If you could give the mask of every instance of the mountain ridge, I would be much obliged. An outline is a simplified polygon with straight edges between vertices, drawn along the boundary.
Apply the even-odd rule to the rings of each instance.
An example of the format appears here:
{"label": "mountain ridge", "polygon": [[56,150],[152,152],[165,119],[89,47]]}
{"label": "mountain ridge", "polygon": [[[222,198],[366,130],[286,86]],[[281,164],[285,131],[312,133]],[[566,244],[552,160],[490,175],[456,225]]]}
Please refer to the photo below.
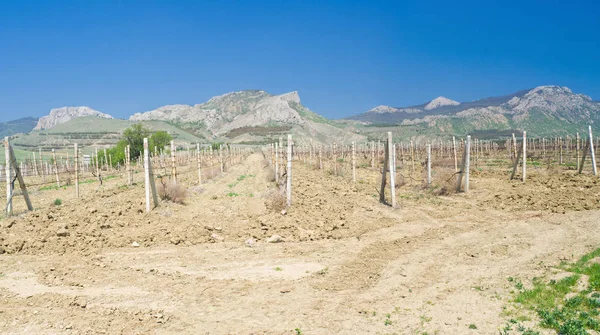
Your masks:
{"label": "mountain ridge", "polygon": [[592,100],[588,95],[573,93],[568,87],[552,85],[545,85],[496,97],[492,97],[456,104],[448,104],[429,109],[424,108],[428,103],[415,106],[398,108],[386,106],[379,106],[366,112],[346,118],[346,120],[357,121],[365,126],[380,124],[412,126],[418,125],[437,129],[441,133],[465,134],[472,131],[487,130],[527,129],[540,136],[558,135],[573,131],[587,124],[600,123],[600,104]]}

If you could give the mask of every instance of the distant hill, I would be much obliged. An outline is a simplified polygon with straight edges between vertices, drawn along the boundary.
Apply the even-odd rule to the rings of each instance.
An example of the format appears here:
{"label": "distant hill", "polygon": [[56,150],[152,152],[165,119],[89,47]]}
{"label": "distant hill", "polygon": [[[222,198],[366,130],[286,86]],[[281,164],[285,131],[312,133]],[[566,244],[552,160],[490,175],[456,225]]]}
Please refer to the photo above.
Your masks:
{"label": "distant hill", "polygon": [[249,90],[229,93],[214,97],[204,103],[193,105],[167,105],[148,112],[134,114],[130,119],[131,121],[158,120],[171,122],[184,129],[209,133],[215,138],[220,138],[233,143],[264,144],[288,133],[295,134],[299,142],[312,138],[318,141],[327,142],[342,138],[358,140],[364,138],[346,129],[346,124],[327,119],[313,112],[301,104],[299,94],[295,92],[278,95],[273,95],[261,90]]}
{"label": "distant hill", "polygon": [[79,106],[77,107],[64,107],[52,109],[48,115],[40,118],[34,130],[38,130],[49,129],[58,125],[69,121],[74,118],[88,116],[93,116],[101,118],[112,119],[113,117],[109,115],[92,109],[86,106]]}
{"label": "distant hill", "polygon": [[6,122],[0,122],[0,137],[3,138],[7,136],[11,136],[20,133],[27,133],[31,131],[36,125],[39,119],[32,117],[26,117]]}
{"label": "distant hill", "polygon": [[379,106],[364,113],[347,118],[347,120],[353,120],[361,122],[365,127],[374,126],[397,125],[409,128],[420,128],[429,133],[465,135],[469,133],[480,132],[515,130],[527,130],[532,136],[561,136],[585,130],[588,124],[592,124],[597,130],[600,125],[600,103],[592,101],[591,97],[581,94],[575,94],[568,87],[552,86],[541,86],[533,89],[521,91],[507,95],[482,99],[476,101],[459,103],[443,97],[437,98],[431,102],[416,106],[400,108],[385,106]]}

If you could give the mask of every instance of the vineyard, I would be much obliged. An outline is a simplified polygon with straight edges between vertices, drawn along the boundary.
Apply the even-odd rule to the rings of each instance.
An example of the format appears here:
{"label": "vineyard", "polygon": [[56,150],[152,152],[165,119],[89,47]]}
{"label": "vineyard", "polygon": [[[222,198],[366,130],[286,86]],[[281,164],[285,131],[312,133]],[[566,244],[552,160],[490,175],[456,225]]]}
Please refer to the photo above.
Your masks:
{"label": "vineyard", "polygon": [[[379,141],[322,144],[288,136],[261,147],[188,145],[160,150],[146,147],[143,155],[116,166],[103,151],[84,156],[76,145],[60,152],[32,150],[25,156],[14,157],[7,138],[5,160],[0,180],[8,187],[0,202],[6,204],[0,230],[0,333],[159,334],[436,334],[551,334],[565,323],[540,323],[541,315],[525,301],[516,305],[514,297],[545,281],[561,281],[569,272],[561,264],[576,263],[600,243],[600,196],[594,149],[599,144],[590,131],[587,135],[547,139],[515,134],[502,140],[481,140],[469,137],[439,140],[399,142],[384,133]],[[588,285],[579,276],[572,287]]]}

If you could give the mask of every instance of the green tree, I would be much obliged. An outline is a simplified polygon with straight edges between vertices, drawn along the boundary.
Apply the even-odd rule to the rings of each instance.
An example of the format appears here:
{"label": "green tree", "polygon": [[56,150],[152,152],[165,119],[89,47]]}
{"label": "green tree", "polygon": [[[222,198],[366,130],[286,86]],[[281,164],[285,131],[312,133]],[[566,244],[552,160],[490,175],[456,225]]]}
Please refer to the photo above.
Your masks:
{"label": "green tree", "polygon": [[155,146],[159,151],[169,144],[172,139],[172,137],[168,132],[164,131],[157,131],[153,133],[149,139],[149,149],[151,152],[154,150]]}
{"label": "green tree", "polygon": [[130,152],[132,160],[137,159],[143,152],[143,139],[149,137],[152,132],[140,123],[132,125],[130,128],[125,129],[123,133],[123,139],[126,143],[130,145]]}

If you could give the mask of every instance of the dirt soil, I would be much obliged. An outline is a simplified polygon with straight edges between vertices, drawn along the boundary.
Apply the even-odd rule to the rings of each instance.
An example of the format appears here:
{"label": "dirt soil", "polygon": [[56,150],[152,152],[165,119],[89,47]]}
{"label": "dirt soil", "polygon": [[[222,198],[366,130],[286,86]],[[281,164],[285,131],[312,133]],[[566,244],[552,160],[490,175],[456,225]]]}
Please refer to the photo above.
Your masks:
{"label": "dirt soil", "polygon": [[[25,214],[15,198],[17,215],[0,221],[0,334],[445,334],[497,334],[508,320],[502,308],[509,303],[511,287],[507,277],[527,278],[552,275],[554,266],[562,260],[573,260],[600,245],[600,188],[597,176],[532,171],[527,183],[508,181],[505,173],[473,172],[470,192],[440,196],[416,183],[398,187],[398,209],[378,203],[378,172],[368,168],[358,169],[356,185],[347,174],[339,177],[295,161],[293,172],[293,206],[283,211],[282,195],[275,182],[270,182],[272,170],[261,154],[255,153],[220,175],[196,186],[194,172],[181,176],[179,181],[189,187],[185,204],[164,202],[150,213],[145,213],[142,175],[136,175],[137,184],[126,188],[124,178],[109,179],[101,189],[94,184],[82,185],[82,198],[75,198],[73,188],[31,192],[36,210]],[[50,205],[55,198],[62,198],[62,206]]]}

